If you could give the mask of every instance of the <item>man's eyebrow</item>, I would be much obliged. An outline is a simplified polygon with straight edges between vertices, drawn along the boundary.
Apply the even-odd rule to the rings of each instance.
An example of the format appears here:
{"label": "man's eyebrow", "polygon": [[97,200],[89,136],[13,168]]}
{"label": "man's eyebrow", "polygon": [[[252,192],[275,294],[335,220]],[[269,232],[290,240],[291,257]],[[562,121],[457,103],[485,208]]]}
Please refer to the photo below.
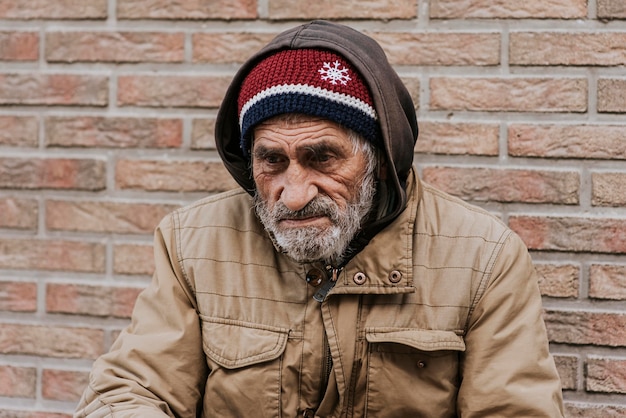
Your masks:
{"label": "man's eyebrow", "polygon": [[321,154],[330,152],[339,155],[343,155],[344,153],[341,148],[337,144],[327,141],[316,143],[304,146],[302,148],[315,154]]}
{"label": "man's eyebrow", "polygon": [[253,156],[256,158],[261,159],[269,155],[273,155],[280,154],[283,152],[278,148],[274,148],[268,147],[261,145],[259,145],[253,148]]}

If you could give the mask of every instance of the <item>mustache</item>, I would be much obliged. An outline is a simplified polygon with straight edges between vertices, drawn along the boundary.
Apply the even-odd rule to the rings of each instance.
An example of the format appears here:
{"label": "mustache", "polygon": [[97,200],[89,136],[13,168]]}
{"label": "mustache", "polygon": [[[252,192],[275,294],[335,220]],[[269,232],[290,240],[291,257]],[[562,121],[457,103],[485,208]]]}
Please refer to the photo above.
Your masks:
{"label": "mustache", "polygon": [[329,197],[325,196],[317,196],[304,207],[296,211],[291,210],[285,206],[282,202],[278,201],[271,210],[271,214],[275,221],[279,221],[288,219],[293,220],[309,218],[309,217],[324,216],[329,217],[332,221],[337,217],[337,213],[339,209],[338,205]]}

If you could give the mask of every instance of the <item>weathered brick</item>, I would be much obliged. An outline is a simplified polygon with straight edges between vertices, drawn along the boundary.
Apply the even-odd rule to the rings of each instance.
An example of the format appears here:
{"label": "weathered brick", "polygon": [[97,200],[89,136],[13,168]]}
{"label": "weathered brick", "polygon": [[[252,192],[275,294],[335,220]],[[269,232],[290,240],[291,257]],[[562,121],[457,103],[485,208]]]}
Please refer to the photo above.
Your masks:
{"label": "weathered brick", "polygon": [[46,311],[50,313],[58,313],[75,314],[95,316],[109,316],[123,318],[129,318],[137,296],[143,288],[94,286],[86,285],[53,283],[46,286]]}
{"label": "weathered brick", "polygon": [[104,161],[92,159],[68,159],[46,158],[0,158],[0,188],[19,189],[68,189],[96,191],[104,189],[106,185],[105,171],[106,167]]}
{"label": "weathered brick", "polygon": [[624,141],[624,127],[619,125],[541,125],[511,124],[508,130],[508,149],[510,156],[560,158],[582,158],[605,159],[626,159],[626,141]]}
{"label": "weathered brick", "polygon": [[38,59],[39,53],[39,36],[37,32],[0,31],[0,60],[9,61],[34,61]]}
{"label": "weathered brick", "polygon": [[173,2],[169,0],[117,0],[117,16],[121,19],[230,19],[253,19],[257,17],[257,0],[180,0]]}
{"label": "weathered brick", "polygon": [[626,100],[623,99],[626,97],[626,79],[598,79],[598,111],[605,113],[622,113],[626,112]]}
{"label": "weathered brick", "polygon": [[45,56],[47,61],[52,62],[114,62],[118,63],[129,62],[133,63],[140,62],[182,62],[184,58],[184,33],[144,32],[51,32],[46,35],[46,47]]}
{"label": "weathered brick", "polygon": [[592,175],[592,205],[597,206],[626,206],[626,173],[606,173],[594,172]]}
{"label": "weathered brick", "polygon": [[492,66],[500,64],[500,35],[496,33],[440,33],[376,32],[369,34],[381,44],[390,62],[395,65],[448,66],[463,66],[467,65],[480,66]]}
{"label": "weathered brick", "polygon": [[626,406],[591,403],[577,403],[565,402],[565,413],[566,418],[623,418],[626,414]]}
{"label": "weathered brick", "polygon": [[0,412],[0,418],[72,418],[72,414],[58,413],[38,411],[26,410],[23,411],[10,409],[2,409]]}
{"label": "weathered brick", "polygon": [[36,368],[5,365],[0,365],[0,396],[30,398],[35,398],[36,394],[37,372]]}
{"label": "weathered brick", "polygon": [[626,219],[614,218],[584,217],[566,216],[562,217],[521,215],[512,215],[509,219],[509,226],[520,235],[530,249],[550,251],[565,251],[603,253],[626,253]]}
{"label": "weathered brick", "polygon": [[585,79],[564,78],[560,79],[536,78],[491,78],[435,77],[430,79],[430,88],[431,92],[430,103],[431,108],[435,110],[505,111],[512,112],[584,112],[587,108],[587,83]]}
{"label": "weathered brick", "polygon": [[8,115],[4,116],[0,116],[0,145],[27,147],[35,147],[38,143],[38,121],[36,117],[28,116],[15,116]]}
{"label": "weathered brick", "polygon": [[152,234],[157,224],[165,215],[178,207],[177,205],[161,204],[110,202],[48,200],[46,204],[46,227],[50,230],[58,230],[105,233],[134,234]]}
{"label": "weathered brick", "polygon": [[604,19],[626,19],[626,3],[622,0],[597,0],[597,17]]}
{"label": "weathered brick", "polygon": [[536,264],[535,268],[537,272],[539,281],[539,285],[542,295],[546,296],[562,298],[577,298],[579,295],[579,287],[580,269],[578,266],[569,264],[564,265],[550,264]]}
{"label": "weathered brick", "polygon": [[91,272],[104,273],[105,263],[105,248],[103,244],[74,241],[50,240],[20,239],[0,239],[0,268],[9,269],[22,269],[56,271]]}
{"label": "weathered brick", "polygon": [[42,392],[43,398],[52,400],[77,402],[80,398],[82,393],[89,383],[89,374],[85,372],[51,369],[44,369],[42,372]]}
{"label": "weathered brick", "polygon": [[155,266],[154,259],[153,249],[152,245],[134,244],[116,244],[113,249],[113,269],[115,274],[144,275],[151,275],[154,271]]}
{"label": "weathered brick", "polygon": [[192,35],[193,62],[199,62],[222,63],[242,63],[246,60],[254,53],[259,50],[275,37],[277,33],[247,33],[229,32],[227,33],[196,33]]}
{"label": "weathered brick", "polygon": [[578,357],[567,355],[555,355],[554,358],[556,367],[559,374],[563,390],[576,390],[578,387]]}
{"label": "weathered brick", "polygon": [[594,264],[590,266],[589,279],[589,297],[596,299],[619,300],[626,300],[626,265]]}
{"label": "weathered brick", "polygon": [[577,204],[580,185],[579,175],[575,172],[536,170],[480,168],[445,167],[438,166],[423,168],[422,176],[424,180],[454,195],[466,200],[485,201],[540,203]]}
{"label": "weathered brick", "polygon": [[415,148],[415,152],[422,153],[445,154],[478,155],[497,156],[499,151],[499,126],[495,124],[460,123],[421,121],[419,125],[419,136]]}
{"label": "weathered brick", "polygon": [[586,362],[586,390],[592,392],[615,393],[626,393],[626,359],[597,357],[598,356],[590,356]]}
{"label": "weathered brick", "polygon": [[622,312],[603,312],[581,311],[553,310],[547,310],[544,317],[548,333],[549,340],[553,342],[580,345],[587,345],[617,347],[626,347],[626,313]]}
{"label": "weathered brick", "polygon": [[182,119],[153,118],[101,117],[76,116],[72,117],[49,117],[45,119],[46,146],[73,147],[137,148],[179,148],[182,143]]}
{"label": "weathered brick", "polygon": [[38,223],[38,204],[36,200],[32,199],[8,197],[0,197],[0,228],[8,228],[30,230],[36,230]]}
{"label": "weathered brick", "polygon": [[103,76],[89,75],[64,74],[22,73],[8,74],[0,74],[0,105],[60,105],[73,106],[77,105],[94,106],[105,106],[108,102],[108,78]]}
{"label": "weathered brick", "polygon": [[510,33],[510,50],[509,55],[510,63],[514,65],[556,65],[579,66],[610,66],[623,65],[626,60],[626,33],[607,32],[601,33],[571,33],[551,32],[531,33],[527,32],[517,33]]}
{"label": "weathered brick", "polygon": [[216,149],[215,137],[214,133],[215,129],[215,119],[211,118],[212,119],[194,119],[192,123],[191,144],[191,148],[195,150],[212,150]]}
{"label": "weathered brick", "polygon": [[515,19],[538,18],[553,18],[564,19],[587,18],[587,0],[554,0],[550,1],[540,0],[530,0],[521,2],[517,0],[429,0],[430,18],[441,19],[477,19],[510,18]]}
{"label": "weathered brick", "polygon": [[219,107],[231,79],[227,77],[181,76],[145,76],[119,76],[118,81],[118,105],[124,106],[173,107],[197,107],[204,108]]}
{"label": "weathered brick", "polygon": [[213,161],[166,161],[144,160],[119,160],[116,167],[116,187],[120,189],[141,189],[151,191],[219,192],[237,187],[235,182],[226,170],[221,162]]}
{"label": "weathered brick", "polygon": [[45,326],[22,324],[6,324],[0,324],[0,353],[12,355],[31,355],[58,358],[94,359],[102,353],[103,339],[103,331],[99,329],[93,329],[73,327]]}
{"label": "weathered brick", "polygon": [[419,109],[420,89],[420,82],[419,78],[415,77],[401,77],[401,80],[407,89],[413,100],[413,103],[416,110]]}
{"label": "weathered brick", "polygon": [[268,0],[269,4],[269,19],[331,19],[352,18],[365,19],[369,18],[382,19],[411,19],[417,17],[417,5],[415,0],[381,0],[375,1],[359,2],[357,8],[352,0],[319,0],[315,2],[305,2],[301,1],[295,2],[287,0]]}
{"label": "weathered brick", "polygon": [[0,311],[25,312],[35,312],[37,309],[37,284],[33,282],[12,282],[2,281],[0,284]]}
{"label": "weathered brick", "polygon": [[12,0],[0,0],[0,19],[105,19],[107,16],[107,0],[28,0],[28,2],[24,2]]}

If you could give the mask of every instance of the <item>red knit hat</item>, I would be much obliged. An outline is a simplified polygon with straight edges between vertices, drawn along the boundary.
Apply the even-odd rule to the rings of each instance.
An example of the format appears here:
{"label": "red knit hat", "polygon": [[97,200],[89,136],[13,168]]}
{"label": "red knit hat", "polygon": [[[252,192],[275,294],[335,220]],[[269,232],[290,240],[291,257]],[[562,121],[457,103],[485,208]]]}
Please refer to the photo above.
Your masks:
{"label": "red knit hat", "polygon": [[245,156],[248,152],[247,148],[252,128],[260,122],[277,115],[287,113],[300,113],[329,119],[360,134],[366,139],[374,143],[380,142],[378,119],[370,92],[361,77],[350,63],[342,57],[330,51],[313,49],[282,50],[264,59],[253,68],[243,81],[238,99],[238,110],[241,135],[241,146]]}

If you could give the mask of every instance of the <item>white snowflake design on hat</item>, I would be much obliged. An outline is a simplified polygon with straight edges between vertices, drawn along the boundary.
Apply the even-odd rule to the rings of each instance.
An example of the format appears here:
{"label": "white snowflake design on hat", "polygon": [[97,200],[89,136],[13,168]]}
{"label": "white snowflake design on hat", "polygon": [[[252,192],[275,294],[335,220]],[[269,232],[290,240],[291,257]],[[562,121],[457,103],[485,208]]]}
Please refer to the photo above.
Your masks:
{"label": "white snowflake design on hat", "polygon": [[349,71],[347,68],[343,67],[339,61],[335,61],[334,63],[324,62],[323,67],[317,71],[321,74],[322,80],[327,81],[334,85],[335,85],[339,82],[343,85],[347,85],[347,82],[351,80],[351,77],[348,75]]}

